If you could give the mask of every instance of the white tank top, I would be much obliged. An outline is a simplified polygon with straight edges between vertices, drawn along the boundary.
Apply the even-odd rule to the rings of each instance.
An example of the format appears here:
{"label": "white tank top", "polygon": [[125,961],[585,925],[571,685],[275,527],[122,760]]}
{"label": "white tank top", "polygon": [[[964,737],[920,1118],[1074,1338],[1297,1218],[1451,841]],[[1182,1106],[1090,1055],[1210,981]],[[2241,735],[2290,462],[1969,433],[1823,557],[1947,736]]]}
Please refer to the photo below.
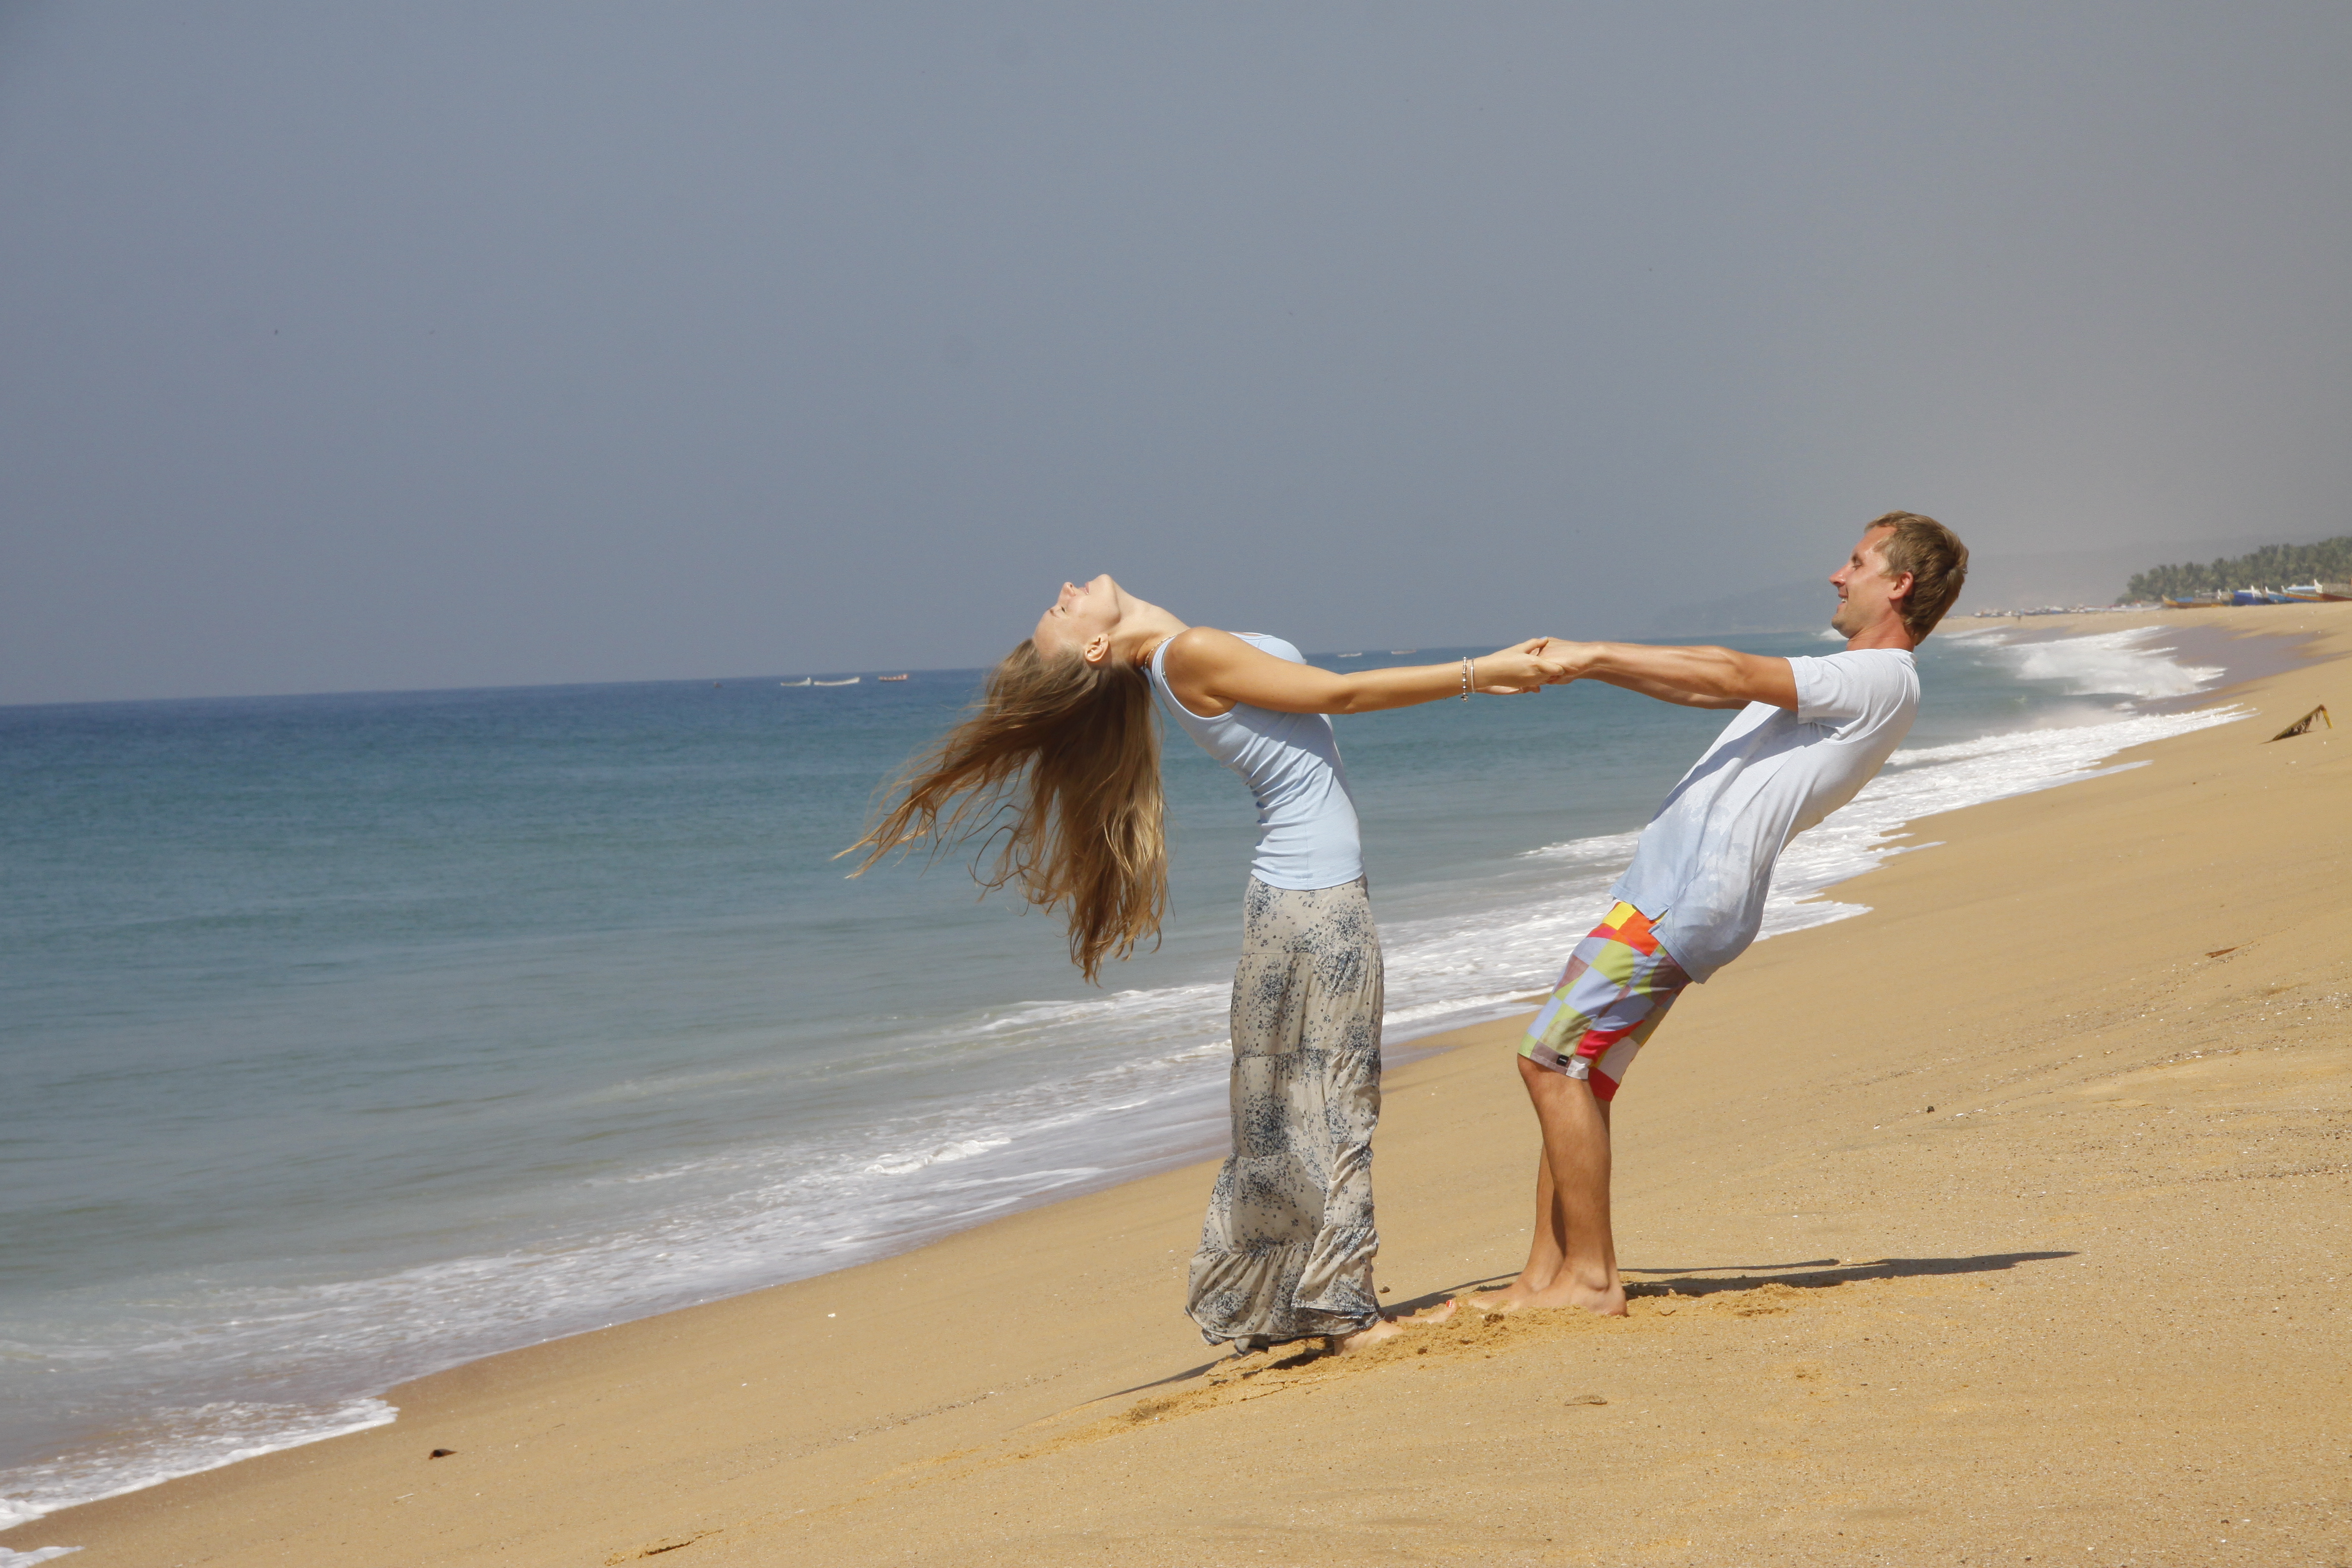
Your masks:
{"label": "white tank top", "polygon": [[[1163,669],[1165,641],[1152,655],[1148,669],[1153,689],[1172,719],[1213,757],[1237,773],[1251,788],[1263,834],[1253,857],[1253,874],[1270,887],[1304,890],[1341,886],[1363,875],[1359,825],[1330,721],[1326,715],[1281,712],[1241,703],[1223,715],[1206,717],[1187,710],[1170,689]],[[1306,663],[1296,647],[1276,637],[1238,634],[1252,646],[1292,663]]]}

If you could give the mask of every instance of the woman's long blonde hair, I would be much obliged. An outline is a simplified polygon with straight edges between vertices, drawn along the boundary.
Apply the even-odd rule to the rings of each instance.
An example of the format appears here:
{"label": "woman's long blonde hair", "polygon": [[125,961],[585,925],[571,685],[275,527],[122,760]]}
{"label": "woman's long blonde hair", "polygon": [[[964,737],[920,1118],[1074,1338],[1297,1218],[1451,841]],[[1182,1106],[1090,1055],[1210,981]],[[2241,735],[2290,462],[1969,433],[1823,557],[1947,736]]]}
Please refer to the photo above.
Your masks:
{"label": "woman's long blonde hair", "polygon": [[[1070,957],[1092,982],[1107,954],[1124,960],[1142,940],[1157,938],[1167,898],[1167,864],[1158,729],[1148,679],[1138,668],[1116,659],[1091,666],[1076,652],[1048,658],[1026,639],[991,671],[982,696],[955,728],[885,786],[893,804],[844,855],[867,850],[855,876],[887,854],[928,838],[934,856],[979,833],[985,837],[971,873],[986,890],[1014,885],[1034,907],[1066,908]],[[982,870],[987,839],[1003,838],[992,870]]]}

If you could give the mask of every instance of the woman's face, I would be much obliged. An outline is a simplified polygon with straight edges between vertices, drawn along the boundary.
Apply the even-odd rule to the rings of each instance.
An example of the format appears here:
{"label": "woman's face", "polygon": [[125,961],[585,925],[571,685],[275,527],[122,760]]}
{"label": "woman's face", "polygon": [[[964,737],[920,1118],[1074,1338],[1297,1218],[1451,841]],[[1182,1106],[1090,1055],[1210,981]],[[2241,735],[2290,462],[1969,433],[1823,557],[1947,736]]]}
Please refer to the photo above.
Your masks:
{"label": "woman's face", "polygon": [[1065,582],[1054,605],[1043,614],[1031,638],[1040,653],[1055,657],[1068,651],[1085,652],[1099,637],[1105,645],[1126,608],[1125,595],[1108,574],[1082,584]]}

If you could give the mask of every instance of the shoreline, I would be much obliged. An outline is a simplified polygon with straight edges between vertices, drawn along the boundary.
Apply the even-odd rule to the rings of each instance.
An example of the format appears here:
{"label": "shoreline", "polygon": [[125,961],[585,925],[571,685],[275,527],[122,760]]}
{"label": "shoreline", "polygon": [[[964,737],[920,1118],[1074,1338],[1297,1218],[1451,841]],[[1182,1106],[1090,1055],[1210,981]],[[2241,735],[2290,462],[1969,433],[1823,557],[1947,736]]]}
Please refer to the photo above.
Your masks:
{"label": "shoreline", "polygon": [[[649,1354],[649,1346],[681,1339],[707,1341],[718,1321],[763,1321],[800,1314],[799,1300],[874,1289],[894,1268],[911,1276],[964,1265],[945,1261],[950,1254],[969,1264],[989,1251],[982,1242],[1010,1227],[1023,1238],[1003,1240],[1013,1248],[1032,1245],[1032,1235],[1096,1227],[1105,1217],[1164,1207],[1167,1190],[1184,1191],[1191,1224],[1197,1225],[1198,1193],[1213,1161],[1135,1177],[1083,1195],[1056,1198],[871,1262],[493,1356],[399,1385],[387,1394],[403,1407],[398,1424],[281,1451],[67,1510],[4,1533],[8,1545],[19,1550],[85,1538],[96,1547],[133,1521],[203,1505],[205,1495],[236,1493],[253,1485],[275,1486],[310,1468],[328,1450],[349,1451],[351,1445],[414,1446],[406,1439],[423,1435],[427,1421],[478,1419],[482,1399],[542,1384],[551,1377],[567,1384],[593,1373],[596,1363]],[[1423,1091],[1442,1098],[1465,1072],[1465,1061],[1516,1027],[1515,1020],[1504,1019],[1408,1037],[1409,1058],[1391,1068],[1391,1099],[1412,1097]],[[2254,623],[2225,628],[2234,638],[2294,637],[2336,645],[2329,658],[2338,658],[2352,616],[2323,616],[2311,610],[2252,609],[2200,617],[2208,627],[2221,615]],[[1817,952],[1821,943],[1874,922],[1843,921],[1788,933],[1788,941],[1767,943],[1741,967],[1757,971],[1781,968],[1780,950]],[[2048,791],[1970,807],[1938,820],[1937,832],[1969,815],[2074,801],[2087,790],[2118,784],[2108,778],[2077,790]],[[2077,619],[2093,624],[2072,632],[2130,630],[2134,623],[2178,626],[2157,612],[2146,616],[2036,617],[2045,624]],[[1936,857],[1904,857],[1877,866],[1856,880],[1875,884],[1898,873],[1936,877],[1937,869],[1919,870]],[[2220,743],[2210,730],[2159,743],[2158,750]],[[2279,686],[2322,666],[2298,665],[2290,672],[2257,678],[2257,686]],[[2200,705],[2234,695],[2240,683],[2199,694]],[[1166,1336],[1139,1321],[1131,1329],[1141,1340],[1156,1344]],[[2321,626],[2289,629],[2275,623],[2281,614]],[[1389,1212],[1391,1186],[1383,1184],[1383,1213]],[[2218,733],[2231,737],[2243,726],[2227,725]],[[1004,1397],[992,1390],[974,1404]],[[1406,1303],[1433,1298],[1425,1289]]]}

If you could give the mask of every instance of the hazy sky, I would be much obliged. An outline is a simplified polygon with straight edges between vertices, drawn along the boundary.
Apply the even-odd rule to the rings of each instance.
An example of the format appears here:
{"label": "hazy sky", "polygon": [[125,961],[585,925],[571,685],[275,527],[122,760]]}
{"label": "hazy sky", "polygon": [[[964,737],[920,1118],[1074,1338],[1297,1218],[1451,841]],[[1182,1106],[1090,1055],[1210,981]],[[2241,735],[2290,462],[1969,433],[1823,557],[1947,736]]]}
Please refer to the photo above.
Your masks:
{"label": "hazy sky", "polygon": [[15,4],[0,21],[0,701],[785,673],[982,663],[1018,640],[1063,578],[1106,570],[1189,619],[1353,648],[1638,627],[1666,606],[1829,570],[1866,517],[1898,505],[1942,516],[1984,556],[2232,536],[2314,539],[2352,527],[2352,6],[2315,5],[782,5]]}

